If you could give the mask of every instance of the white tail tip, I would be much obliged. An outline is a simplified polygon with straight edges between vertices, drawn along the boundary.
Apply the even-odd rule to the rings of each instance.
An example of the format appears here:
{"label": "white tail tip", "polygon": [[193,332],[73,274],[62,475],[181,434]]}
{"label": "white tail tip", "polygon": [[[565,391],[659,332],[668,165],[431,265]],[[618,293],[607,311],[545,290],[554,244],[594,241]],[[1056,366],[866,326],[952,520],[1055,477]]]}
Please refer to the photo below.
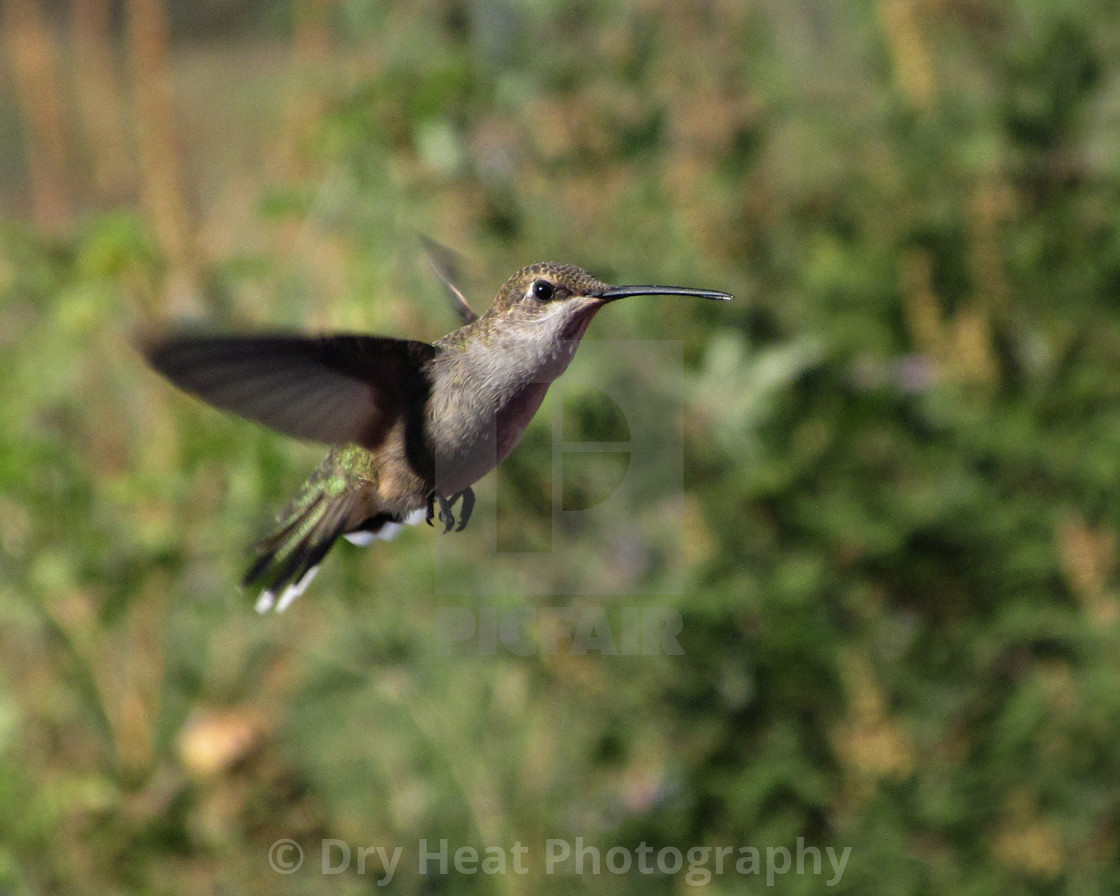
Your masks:
{"label": "white tail tip", "polygon": [[318,572],[319,566],[317,565],[307,570],[299,580],[286,588],[281,594],[278,600],[275,591],[268,589],[261,593],[255,605],[255,611],[259,614],[265,614],[274,609],[278,613],[284,612],[293,601],[303,594]]}
{"label": "white tail tip", "polygon": [[295,583],[288,586],[280,597],[276,604],[276,613],[283,613],[293,601],[303,594],[306,589],[311,583],[317,574],[319,565],[312,567]]}

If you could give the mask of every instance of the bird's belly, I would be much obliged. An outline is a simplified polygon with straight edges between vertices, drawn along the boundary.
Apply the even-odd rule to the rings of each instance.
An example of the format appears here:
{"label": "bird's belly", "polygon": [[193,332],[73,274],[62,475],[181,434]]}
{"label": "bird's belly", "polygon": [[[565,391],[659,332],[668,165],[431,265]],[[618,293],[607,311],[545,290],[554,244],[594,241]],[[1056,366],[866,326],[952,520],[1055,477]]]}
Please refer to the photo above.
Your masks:
{"label": "bird's belly", "polygon": [[435,475],[437,491],[446,496],[453,495],[468,487],[488,473],[512,452],[544,398],[550,383],[530,383],[522,388],[494,414],[481,417],[459,443],[435,452]]}
{"label": "bird's belly", "polygon": [[512,451],[520,439],[542,402],[550,383],[530,383],[499,411],[496,421],[496,458],[495,465],[502,462]]}

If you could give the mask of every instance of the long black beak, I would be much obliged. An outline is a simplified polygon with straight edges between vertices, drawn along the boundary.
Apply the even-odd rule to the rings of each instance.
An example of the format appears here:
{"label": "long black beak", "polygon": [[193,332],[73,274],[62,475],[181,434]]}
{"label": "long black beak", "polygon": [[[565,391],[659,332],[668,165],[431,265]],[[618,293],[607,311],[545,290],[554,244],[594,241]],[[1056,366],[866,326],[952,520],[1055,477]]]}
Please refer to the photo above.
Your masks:
{"label": "long black beak", "polygon": [[653,295],[672,295],[689,296],[724,301],[731,301],[733,296],[724,292],[680,287],[652,285],[628,285],[610,288],[599,294],[600,298],[609,301],[632,296]]}

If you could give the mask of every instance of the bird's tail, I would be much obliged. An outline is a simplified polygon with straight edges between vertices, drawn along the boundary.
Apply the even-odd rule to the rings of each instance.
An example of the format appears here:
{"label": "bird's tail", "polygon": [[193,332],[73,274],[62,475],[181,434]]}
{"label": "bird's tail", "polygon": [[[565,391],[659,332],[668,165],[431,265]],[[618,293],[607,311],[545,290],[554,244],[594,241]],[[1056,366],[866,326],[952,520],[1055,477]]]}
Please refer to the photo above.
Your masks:
{"label": "bird's tail", "polygon": [[358,545],[367,545],[374,540],[391,538],[406,524],[415,524],[426,517],[426,508],[402,513],[381,510],[371,487],[375,477],[368,453],[354,445],[333,449],[311,476],[295,499],[284,511],[276,528],[255,546],[258,556],[243,577],[242,586],[262,589],[255,606],[259,614],[274,610],[281,612],[303,593],[314,577],[322,560],[340,535]]}
{"label": "bird's tail", "polygon": [[274,608],[279,612],[300,596],[313,579],[323,558],[337,539],[352,525],[356,502],[355,494],[330,495],[312,480],[305,489],[285,511],[278,526],[255,546],[258,556],[243,578],[242,583],[245,587],[259,587],[263,589],[256,603],[257,612],[264,613]]}

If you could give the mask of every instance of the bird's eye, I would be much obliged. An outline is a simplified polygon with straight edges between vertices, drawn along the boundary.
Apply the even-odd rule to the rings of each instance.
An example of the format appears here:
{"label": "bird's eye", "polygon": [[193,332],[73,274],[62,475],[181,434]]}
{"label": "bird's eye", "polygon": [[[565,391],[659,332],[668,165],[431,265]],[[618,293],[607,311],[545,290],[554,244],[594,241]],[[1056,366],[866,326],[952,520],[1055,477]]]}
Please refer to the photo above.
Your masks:
{"label": "bird's eye", "polygon": [[553,284],[544,280],[537,280],[532,286],[532,292],[535,298],[541,301],[549,301],[555,294],[555,288]]}

